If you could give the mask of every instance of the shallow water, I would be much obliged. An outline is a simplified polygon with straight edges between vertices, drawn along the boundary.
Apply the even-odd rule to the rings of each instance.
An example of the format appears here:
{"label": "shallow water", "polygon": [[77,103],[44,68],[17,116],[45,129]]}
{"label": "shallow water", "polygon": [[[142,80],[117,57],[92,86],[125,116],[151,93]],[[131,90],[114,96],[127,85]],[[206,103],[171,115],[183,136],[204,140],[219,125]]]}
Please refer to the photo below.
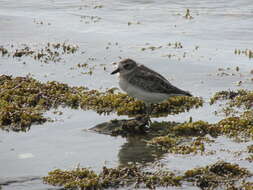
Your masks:
{"label": "shallow water", "polygon": [[[6,74],[16,76],[24,76],[28,74],[42,81],[49,81],[54,80],[77,86],[81,85],[91,88],[99,88],[104,89],[118,86],[116,77],[109,74],[113,69],[112,63],[118,61],[122,58],[130,57],[150,67],[159,72],[180,88],[191,91],[194,95],[203,97],[207,101],[210,96],[219,90],[236,89],[241,87],[251,89],[253,85],[250,72],[253,68],[253,60],[243,55],[235,55],[233,50],[252,48],[253,38],[253,4],[251,0],[233,1],[229,0],[215,1],[207,0],[199,2],[192,0],[177,1],[173,0],[154,1],[140,0],[136,1],[126,0],[115,1],[53,0],[0,0],[0,45],[8,47],[10,43],[19,48],[23,43],[33,47],[42,47],[49,42],[67,42],[79,45],[80,49],[77,54],[64,56],[64,60],[58,63],[43,64],[30,58],[17,59],[0,57],[0,74]],[[78,165],[90,167],[98,172],[104,164],[109,167],[133,161],[155,161],[150,150],[144,148],[142,142],[135,139],[126,140],[120,137],[114,137],[93,133],[85,130],[99,123],[119,117],[115,115],[101,116],[92,111],[75,110],[59,108],[64,112],[60,117],[49,112],[48,115],[58,121],[32,127],[28,133],[0,132],[0,185],[12,180],[17,182],[3,185],[2,190],[37,189],[54,189],[42,183],[40,179],[31,180],[33,176],[41,178],[54,168],[70,169]],[[229,149],[233,152],[245,149],[248,144],[242,143],[235,143],[223,137],[217,139],[215,144],[208,148],[218,150],[219,154],[209,156],[161,155],[163,163],[169,168],[177,171],[181,171],[198,166],[203,166],[221,159],[239,164],[253,170],[246,161],[240,159],[231,153],[220,151],[220,149]],[[207,102],[204,107],[196,110],[165,118],[154,119],[182,121],[188,120],[191,115],[194,121],[201,119],[211,122],[215,122],[221,119],[213,114],[218,106],[209,106]],[[85,69],[76,67],[78,63],[86,62],[95,67],[93,75],[81,74]],[[167,46],[167,43],[182,42],[183,49],[177,49]],[[184,15],[188,7],[193,19],[184,19]],[[159,49],[141,51],[148,46],[163,46]],[[218,68],[224,68],[225,72],[236,75],[219,76],[222,72]],[[241,86],[235,85],[239,81],[243,81]],[[168,54],[176,55],[168,59]],[[106,72],[103,68],[100,64],[105,64]],[[239,73],[234,69],[239,66]],[[94,62],[87,59],[95,58]]]}

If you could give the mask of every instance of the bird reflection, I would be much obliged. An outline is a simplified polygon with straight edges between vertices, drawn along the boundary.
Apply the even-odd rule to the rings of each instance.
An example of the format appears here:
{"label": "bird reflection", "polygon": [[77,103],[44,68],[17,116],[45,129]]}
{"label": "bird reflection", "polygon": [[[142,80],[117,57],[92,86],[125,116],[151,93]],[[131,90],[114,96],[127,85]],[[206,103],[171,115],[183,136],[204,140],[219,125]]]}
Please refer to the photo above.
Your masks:
{"label": "bird reflection", "polygon": [[142,138],[139,136],[135,136],[133,137],[129,137],[127,138],[127,142],[124,144],[122,146],[118,154],[119,162],[122,165],[126,165],[130,163],[141,163],[143,164],[156,161],[157,160],[161,159],[165,152],[163,152],[154,147],[147,145],[146,141],[149,139]]}

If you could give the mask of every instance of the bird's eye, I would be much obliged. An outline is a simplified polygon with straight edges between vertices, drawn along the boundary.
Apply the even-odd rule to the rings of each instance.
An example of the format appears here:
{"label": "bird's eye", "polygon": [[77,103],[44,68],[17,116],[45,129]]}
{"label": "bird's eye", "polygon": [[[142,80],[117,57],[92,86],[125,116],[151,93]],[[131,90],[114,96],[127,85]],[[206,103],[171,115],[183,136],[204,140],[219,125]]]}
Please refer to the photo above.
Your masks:
{"label": "bird's eye", "polygon": [[131,65],[129,64],[127,64],[123,66],[125,70],[126,69],[130,69]]}

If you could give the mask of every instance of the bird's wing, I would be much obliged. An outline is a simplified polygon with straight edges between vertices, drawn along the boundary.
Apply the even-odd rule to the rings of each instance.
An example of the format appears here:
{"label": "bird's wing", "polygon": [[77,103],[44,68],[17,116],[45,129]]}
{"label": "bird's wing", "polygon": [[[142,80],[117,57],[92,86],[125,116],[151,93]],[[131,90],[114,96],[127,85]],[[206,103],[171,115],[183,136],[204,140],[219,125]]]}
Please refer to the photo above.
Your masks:
{"label": "bird's wing", "polygon": [[166,79],[162,76],[156,72],[142,65],[139,65],[137,69],[136,71],[135,69],[134,75],[129,79],[129,83],[138,87],[145,91],[156,93],[176,94],[181,95],[190,95],[189,93],[182,90],[174,86]]}

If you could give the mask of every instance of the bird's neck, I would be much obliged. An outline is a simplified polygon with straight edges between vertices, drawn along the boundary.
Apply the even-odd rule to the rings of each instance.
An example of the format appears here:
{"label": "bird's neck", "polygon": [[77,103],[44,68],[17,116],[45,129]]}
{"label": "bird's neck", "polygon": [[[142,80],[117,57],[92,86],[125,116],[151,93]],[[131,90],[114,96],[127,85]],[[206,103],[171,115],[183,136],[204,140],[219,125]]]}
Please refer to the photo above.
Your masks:
{"label": "bird's neck", "polygon": [[122,77],[125,79],[130,80],[133,76],[134,78],[135,73],[138,68],[137,67],[132,70],[126,73],[121,74],[121,78]]}

